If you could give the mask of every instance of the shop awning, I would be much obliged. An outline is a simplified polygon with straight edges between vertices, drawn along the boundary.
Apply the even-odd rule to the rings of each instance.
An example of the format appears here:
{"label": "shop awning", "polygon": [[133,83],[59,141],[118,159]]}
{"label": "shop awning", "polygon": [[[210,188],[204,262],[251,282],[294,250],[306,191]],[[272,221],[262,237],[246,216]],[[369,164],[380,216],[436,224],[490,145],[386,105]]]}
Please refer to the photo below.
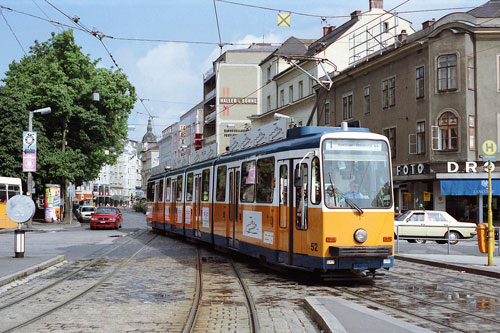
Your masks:
{"label": "shop awning", "polygon": [[[440,180],[441,190],[441,195],[456,195],[454,196],[463,195],[473,196],[480,195],[488,195],[488,180],[478,179],[470,179],[466,180]],[[492,181],[492,194],[496,195],[500,194],[500,180],[494,179]]]}

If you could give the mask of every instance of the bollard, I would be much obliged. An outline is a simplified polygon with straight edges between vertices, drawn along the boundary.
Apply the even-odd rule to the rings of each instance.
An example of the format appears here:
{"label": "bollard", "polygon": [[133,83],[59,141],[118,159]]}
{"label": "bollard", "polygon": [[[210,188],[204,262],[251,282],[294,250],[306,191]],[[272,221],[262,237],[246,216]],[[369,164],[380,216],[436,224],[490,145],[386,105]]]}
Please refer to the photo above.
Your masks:
{"label": "bollard", "polygon": [[25,246],[25,231],[21,229],[16,229],[14,234],[15,236],[14,242],[15,258],[24,258]]}

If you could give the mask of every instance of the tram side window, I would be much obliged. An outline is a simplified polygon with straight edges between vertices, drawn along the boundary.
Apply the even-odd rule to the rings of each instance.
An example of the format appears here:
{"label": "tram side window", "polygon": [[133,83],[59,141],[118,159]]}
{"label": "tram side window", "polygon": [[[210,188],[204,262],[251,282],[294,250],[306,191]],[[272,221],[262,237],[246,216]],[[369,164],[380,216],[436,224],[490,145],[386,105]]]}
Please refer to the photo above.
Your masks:
{"label": "tram side window", "polygon": [[187,177],[186,184],[186,201],[192,201],[193,195],[193,173],[191,172],[192,173],[188,173],[186,177]]}
{"label": "tram side window", "polygon": [[225,166],[221,166],[217,168],[217,175],[216,196],[216,201],[225,201],[226,187],[226,181],[227,167]]}
{"label": "tram side window", "polygon": [[158,196],[157,201],[159,202],[163,202],[163,188],[164,182],[162,178],[159,182],[158,186],[158,190],[157,194]]}
{"label": "tram side window", "polygon": [[268,158],[264,158],[257,161],[257,175],[256,196],[257,202],[264,202],[269,203],[273,201],[274,170],[275,162],[273,156]]}
{"label": "tram side window", "polygon": [[147,186],[147,201],[150,202],[154,202],[154,189],[155,183],[153,182],[149,182]]}
{"label": "tram side window", "polygon": [[172,179],[168,178],[166,180],[166,187],[165,200],[166,202],[170,202],[171,200],[171,180]]}
{"label": "tram side window", "polygon": [[240,201],[245,202],[254,202],[255,196],[255,161],[251,161],[242,163],[241,179],[240,188]]}
{"label": "tram side window", "polygon": [[7,188],[6,184],[0,184],[0,202],[3,203],[7,202]]}
{"label": "tram side window", "polygon": [[321,187],[320,170],[319,159],[318,157],[314,157],[311,163],[311,191],[310,189],[311,196],[311,202],[314,204],[319,204],[321,201]]}
{"label": "tram side window", "polygon": [[[308,196],[307,194],[308,168],[307,164],[301,164],[302,175],[301,182],[296,185],[296,228],[299,230],[306,230],[308,227]],[[297,164],[297,168],[299,167]]]}
{"label": "tram side window", "polygon": [[177,177],[177,196],[176,200],[178,201],[182,201],[182,185],[183,177],[184,176],[180,175],[178,176]]}
{"label": "tram side window", "polygon": [[210,176],[210,169],[204,169],[202,173],[202,201],[207,201],[209,200],[209,196],[210,190],[209,192]]}

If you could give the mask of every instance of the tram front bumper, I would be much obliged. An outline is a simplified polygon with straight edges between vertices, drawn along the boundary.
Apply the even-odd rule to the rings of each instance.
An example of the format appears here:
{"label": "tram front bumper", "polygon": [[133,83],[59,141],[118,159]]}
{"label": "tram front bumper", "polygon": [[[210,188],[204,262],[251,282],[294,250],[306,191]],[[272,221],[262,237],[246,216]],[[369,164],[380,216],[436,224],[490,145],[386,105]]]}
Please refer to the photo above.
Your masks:
{"label": "tram front bumper", "polygon": [[334,257],[383,257],[392,256],[393,246],[360,246],[348,247],[330,246],[329,251],[330,255]]}

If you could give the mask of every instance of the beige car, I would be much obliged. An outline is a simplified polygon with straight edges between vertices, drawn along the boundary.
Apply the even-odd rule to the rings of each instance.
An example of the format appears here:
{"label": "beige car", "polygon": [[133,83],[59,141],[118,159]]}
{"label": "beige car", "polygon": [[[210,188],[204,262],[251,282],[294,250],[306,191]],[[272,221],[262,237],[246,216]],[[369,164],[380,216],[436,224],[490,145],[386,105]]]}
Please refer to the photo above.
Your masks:
{"label": "beige car", "polygon": [[[448,225],[450,234],[449,236],[450,244],[457,244],[459,239],[470,238],[476,236],[476,223],[460,222],[444,211],[420,210],[411,210],[406,212],[402,215],[395,219],[395,223],[394,227],[395,237],[398,236],[405,238],[409,242],[425,243],[427,238],[448,238]],[[445,244],[448,240],[435,240],[440,244]]]}

